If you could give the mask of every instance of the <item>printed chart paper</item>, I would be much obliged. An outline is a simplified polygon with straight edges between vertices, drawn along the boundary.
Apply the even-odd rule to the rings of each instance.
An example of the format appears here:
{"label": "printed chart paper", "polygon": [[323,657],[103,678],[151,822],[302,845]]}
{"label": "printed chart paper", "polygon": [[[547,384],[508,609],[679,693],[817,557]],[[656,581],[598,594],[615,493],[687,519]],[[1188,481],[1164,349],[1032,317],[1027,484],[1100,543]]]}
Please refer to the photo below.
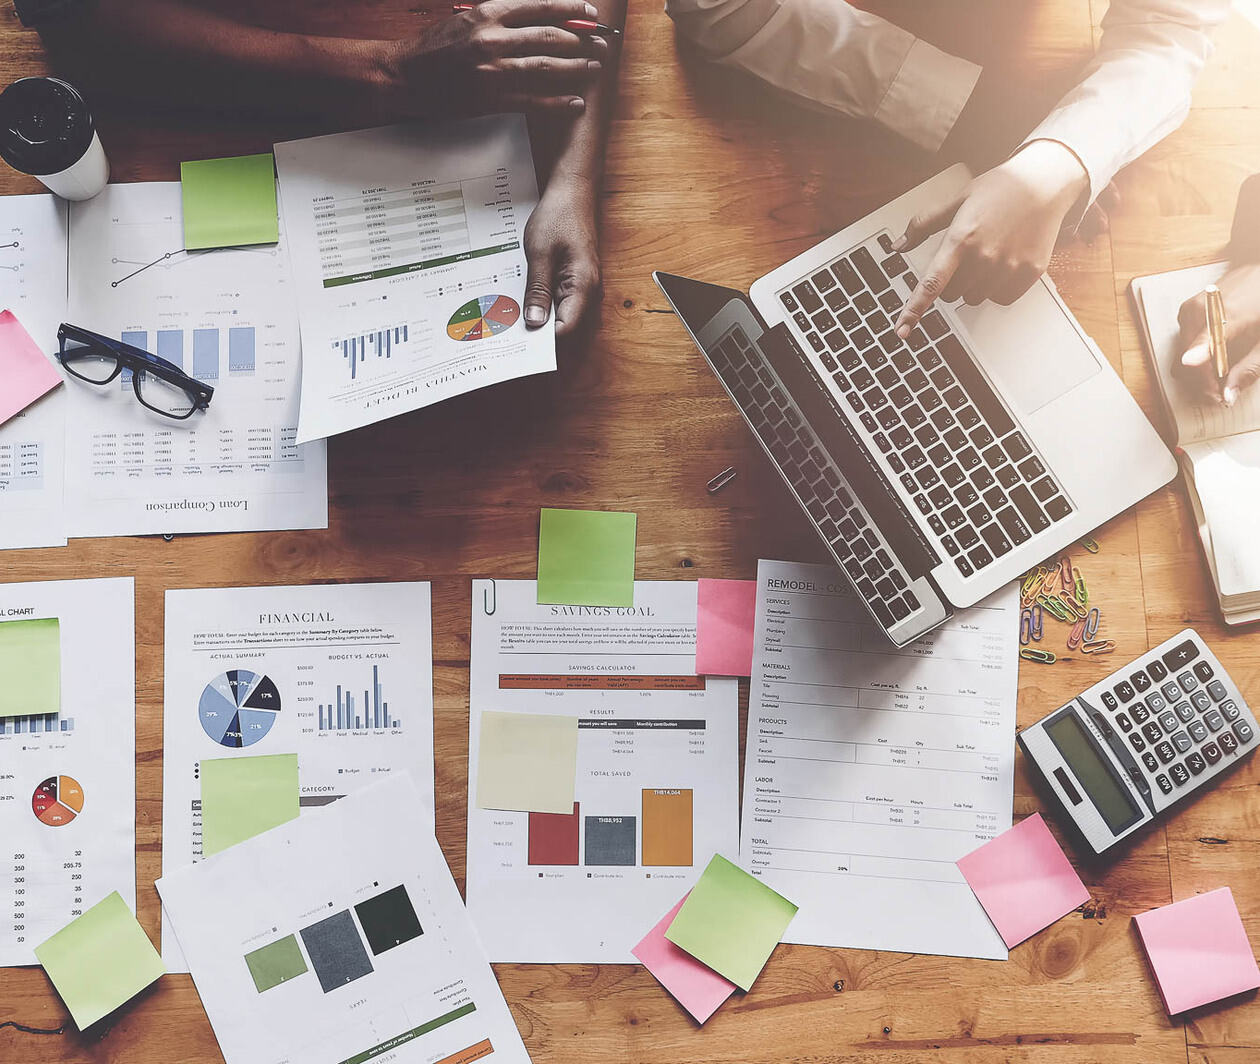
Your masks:
{"label": "printed chart paper", "polygon": [[[696,590],[692,582],[638,582],[634,589],[634,608],[609,608],[539,605],[535,581],[477,580],[473,585],[471,666],[467,899],[469,912],[491,961],[633,963],[632,948],[694,882],[715,850],[734,852],[738,831],[738,717],[736,680],[694,677]],[[480,720],[485,711],[574,716],[579,721],[575,803],[569,814],[505,812],[477,808]]]}
{"label": "printed chart paper", "polygon": [[54,713],[0,717],[0,895],[13,902],[0,913],[0,966],[37,964],[33,949],[108,894],[117,890],[129,909],[135,909],[135,681],[134,582],[129,578],[0,585],[0,618],[7,620],[58,619],[62,655],[60,711]]}
{"label": "printed chart paper", "polygon": [[[64,386],[0,425],[0,549],[66,545],[67,525],[63,504],[65,413],[66,394]],[[0,310],[7,308],[16,316],[41,352],[51,357],[56,348],[57,328],[66,316],[66,291],[68,203],[51,195],[0,196]]]}
{"label": "printed chart paper", "polygon": [[1006,959],[1004,944],[954,862],[1009,827],[1012,818],[1017,659],[1017,587],[1013,584],[898,652],[849,591],[847,581],[831,567],[762,561],[758,568],[757,639],[751,683],[740,857],[742,866],[801,907],[783,940],[804,944]]}
{"label": "printed chart paper", "polygon": [[[163,822],[163,875],[203,858],[200,766],[204,760],[297,753],[302,813],[324,806],[392,772],[408,769],[415,774],[424,802],[413,814],[425,832],[433,832],[433,699],[430,588],[427,583],[391,583],[167,591],[166,597]],[[186,971],[179,947],[163,922],[162,955],[170,971]]]}
{"label": "printed chart paper", "polygon": [[128,372],[106,387],[67,380],[67,500],[72,537],[317,528],[328,527],[325,445],[297,446],[296,437],[301,350],[283,229],[278,246],[184,252],[179,182],[109,185],[98,197],[73,206],[70,226],[69,319],[164,357],[216,389],[208,410],[182,422],[148,412],[137,402]]}
{"label": "printed chart paper", "polygon": [[411,411],[498,382],[556,369],[553,323],[527,331],[522,314],[526,275],[522,233],[539,196],[524,116],[498,115],[442,124],[408,124],[302,140],[275,145],[284,217],[288,221],[301,318],[303,365],[299,441],[319,439]]}
{"label": "printed chart paper", "polygon": [[422,809],[428,800],[407,773],[398,773],[316,812],[194,865],[164,876],[156,886],[186,951],[194,980],[227,1064],[428,1064],[470,1062],[485,1057],[502,1064],[529,1064],[528,1056]]}

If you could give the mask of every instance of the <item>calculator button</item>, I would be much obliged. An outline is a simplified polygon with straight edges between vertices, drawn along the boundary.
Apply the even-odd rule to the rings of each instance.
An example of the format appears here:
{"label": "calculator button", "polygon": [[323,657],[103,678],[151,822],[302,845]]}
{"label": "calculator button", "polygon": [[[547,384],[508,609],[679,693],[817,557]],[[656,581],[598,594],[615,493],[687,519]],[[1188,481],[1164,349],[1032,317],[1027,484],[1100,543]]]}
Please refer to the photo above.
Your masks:
{"label": "calculator button", "polygon": [[1148,770],[1153,773],[1159,769],[1159,762],[1153,753],[1147,751],[1142,754],[1143,762]]}
{"label": "calculator button", "polygon": [[1239,720],[1233,724],[1233,732],[1240,743],[1244,745],[1250,742],[1254,736],[1254,732],[1251,726],[1245,721]]}
{"label": "calculator button", "polygon": [[1178,719],[1176,714],[1171,711],[1167,711],[1159,717],[1159,722],[1166,733],[1171,733],[1177,729],[1178,725]]}
{"label": "calculator button", "polygon": [[1167,775],[1160,773],[1155,778],[1156,784],[1164,795],[1170,794],[1173,790],[1173,786]]}
{"label": "calculator button", "polygon": [[1161,740],[1164,734],[1158,722],[1154,721],[1150,721],[1143,726],[1142,732],[1148,742],[1155,743]]}
{"label": "calculator button", "polygon": [[1222,758],[1222,752],[1216,742],[1209,742],[1202,747],[1202,753],[1209,765],[1214,765]]}
{"label": "calculator button", "polygon": [[1116,717],[1116,722],[1122,731],[1127,733],[1133,729],[1133,723],[1125,713],[1119,713]]}
{"label": "calculator button", "polygon": [[1136,696],[1132,686],[1126,681],[1122,681],[1114,687],[1116,694],[1122,703],[1126,703],[1130,701]]}
{"label": "calculator button", "polygon": [[1177,680],[1183,691],[1188,693],[1194,690],[1198,685],[1198,681],[1190,671],[1179,673]]}
{"label": "calculator button", "polygon": [[1153,660],[1146,667],[1147,671],[1155,682],[1162,682],[1168,674],[1163,664],[1157,660]]}
{"label": "calculator button", "polygon": [[1207,685],[1207,690],[1213,701],[1219,703],[1227,697],[1227,690],[1222,682],[1218,680],[1213,680]]}
{"label": "calculator button", "polygon": [[1216,710],[1214,709],[1204,716],[1203,720],[1207,727],[1214,733],[1220,731],[1225,723],[1223,716]]}
{"label": "calculator button", "polygon": [[1150,711],[1142,702],[1135,702],[1130,708],[1129,712],[1136,723],[1141,724],[1145,722],[1150,716]]}
{"label": "calculator button", "polygon": [[1160,713],[1168,707],[1168,703],[1159,692],[1154,692],[1147,696],[1145,700],[1150,709],[1156,713]]}
{"label": "calculator button", "polygon": [[1146,744],[1140,733],[1134,732],[1127,737],[1130,744],[1136,752],[1141,752],[1146,749]]}
{"label": "calculator button", "polygon": [[1171,741],[1179,753],[1186,753],[1193,745],[1191,740],[1185,731],[1178,731],[1171,736]]}
{"label": "calculator button", "polygon": [[1238,720],[1241,714],[1236,704],[1233,700],[1228,700],[1219,707],[1221,712],[1227,721],[1232,722]]}
{"label": "calculator button", "polygon": [[1187,758],[1185,764],[1190,770],[1192,774],[1197,775],[1204,771],[1206,767],[1206,763],[1202,755],[1197,751],[1190,754]]}
{"label": "calculator button", "polygon": [[1134,687],[1139,693],[1144,692],[1149,689],[1151,685],[1151,680],[1145,672],[1139,671],[1130,676],[1130,680]]}
{"label": "calculator button", "polygon": [[1110,691],[1104,691],[1102,694],[1102,702],[1108,710],[1115,711],[1118,707],[1118,703],[1114,694]]}
{"label": "calculator button", "polygon": [[1224,731],[1218,738],[1219,745],[1225,754],[1233,754],[1238,748],[1238,743],[1231,731]]}
{"label": "calculator button", "polygon": [[1191,701],[1194,707],[1198,712],[1202,713],[1208,710],[1212,705],[1211,700],[1206,691],[1200,689],[1191,693]]}
{"label": "calculator button", "polygon": [[1206,683],[1211,680],[1214,674],[1212,667],[1207,661],[1201,661],[1196,663],[1193,670],[1195,674],[1201,682]]}
{"label": "calculator button", "polygon": [[1188,730],[1191,737],[1196,743],[1201,743],[1207,739],[1208,735],[1208,728],[1202,720],[1195,720],[1188,725]]}
{"label": "calculator button", "polygon": [[1159,743],[1155,748],[1155,752],[1162,763],[1166,764],[1172,761],[1176,756],[1176,752],[1172,744],[1166,740]]}
{"label": "calculator button", "polygon": [[1200,656],[1199,646],[1192,640],[1185,640],[1169,651],[1162,655],[1162,660],[1169,670],[1174,671],[1181,669]]}
{"label": "calculator button", "polygon": [[1190,773],[1182,764],[1178,763],[1172,765],[1169,770],[1172,777],[1177,786],[1181,786],[1190,780]]}
{"label": "calculator button", "polygon": [[1195,717],[1195,712],[1190,702],[1184,701],[1179,703],[1173,708],[1177,716],[1182,722],[1188,722]]}
{"label": "calculator button", "polygon": [[1180,688],[1176,682],[1170,681],[1163,685],[1161,689],[1164,697],[1169,701],[1176,701],[1182,697],[1182,693]]}

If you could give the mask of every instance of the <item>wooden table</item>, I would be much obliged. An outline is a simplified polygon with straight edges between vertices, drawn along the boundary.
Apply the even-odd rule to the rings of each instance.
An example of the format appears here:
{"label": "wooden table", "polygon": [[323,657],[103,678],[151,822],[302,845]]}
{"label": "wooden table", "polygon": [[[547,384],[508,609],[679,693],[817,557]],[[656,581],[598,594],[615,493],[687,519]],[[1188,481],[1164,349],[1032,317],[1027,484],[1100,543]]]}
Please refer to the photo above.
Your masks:
{"label": "wooden table", "polygon": [[[163,590],[186,586],[431,579],[434,597],[438,836],[460,884],[464,874],[470,577],[533,577],[540,505],[630,509],[639,513],[639,578],[752,577],[758,557],[822,560],[821,550],[790,501],[649,278],[658,266],[741,286],[926,176],[938,165],[878,130],[786,109],[757,88],[682,58],[658,0],[634,0],[607,173],[603,223],[606,297],[595,338],[563,353],[559,373],[499,387],[331,441],[329,531],[73,542],[68,549],[5,553],[5,581],[134,575],[137,583],[137,863],[140,922],[157,939],[161,833]],[[1255,945],[1260,945],[1260,761],[1253,760],[1187,809],[1144,834],[1115,861],[1081,868],[1093,900],[998,963],[804,947],[780,947],[751,994],[736,997],[701,1031],[639,966],[498,966],[497,975],[536,1062],[628,1060],[665,1064],[752,1061],[994,1064],[998,1061],[1240,1064],[1260,1059],[1260,1006],[1251,996],[1171,1023],[1163,1011],[1129,920],[1131,914],[1228,883]],[[1131,276],[1211,260],[1224,246],[1237,185],[1260,166],[1260,31],[1236,15],[1222,34],[1186,125],[1119,178],[1124,201],[1109,236],[1061,251],[1050,270],[1069,303],[1149,411],[1153,396],[1125,294]],[[1077,553],[1119,652],[1109,659],[1068,658],[1051,667],[1024,664],[1018,721],[1028,724],[1119,664],[1191,623],[1207,637],[1253,703],[1260,704],[1260,638],[1221,624],[1180,488],[1171,486],[1099,530],[1100,555]],[[939,44],[1006,73],[1027,100],[1067,86],[1095,43],[1105,0],[984,0],[928,5],[901,0],[878,7]],[[172,975],[89,1032],[40,1037],[0,1027],[0,1062],[119,1061],[144,1064],[221,1059],[190,978]],[[97,109],[117,181],[177,179],[179,160],[255,150],[317,129],[311,124],[147,114],[111,102]],[[333,32],[399,36],[445,7],[410,12],[405,1],[286,0],[268,5],[271,19]],[[0,1020],[57,1029],[66,1015],[41,970],[0,970]],[[6,79],[48,69],[40,41],[4,12],[0,48]],[[1040,808],[1020,758],[1015,782],[1017,817]],[[740,477],[718,497],[706,496],[704,482],[730,464]],[[0,193],[38,192],[35,181],[2,171]],[[1107,459],[1106,426],[1080,444]]]}

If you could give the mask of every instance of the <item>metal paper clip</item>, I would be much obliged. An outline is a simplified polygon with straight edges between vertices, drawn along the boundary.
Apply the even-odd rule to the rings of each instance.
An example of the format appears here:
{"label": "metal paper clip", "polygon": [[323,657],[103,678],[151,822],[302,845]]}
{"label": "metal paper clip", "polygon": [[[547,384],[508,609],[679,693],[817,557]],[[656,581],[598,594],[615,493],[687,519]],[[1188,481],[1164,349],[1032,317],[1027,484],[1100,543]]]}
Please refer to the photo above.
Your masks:
{"label": "metal paper clip", "polygon": [[1071,559],[1069,555],[1064,555],[1060,560],[1060,573],[1062,586],[1066,589],[1074,587],[1074,573]]}
{"label": "metal paper clip", "polygon": [[1060,573],[1058,567],[1056,566],[1049,569],[1044,578],[1042,586],[1042,591],[1047,597],[1052,596],[1058,591]]}
{"label": "metal paper clip", "polygon": [[1071,614],[1069,614],[1061,602],[1056,598],[1050,598],[1044,593],[1038,595],[1037,602],[1041,605],[1060,621],[1069,622],[1073,619]]}
{"label": "metal paper clip", "polygon": [[721,490],[737,477],[737,470],[733,467],[728,467],[706,483],[706,490],[709,495],[715,494]]}
{"label": "metal paper clip", "polygon": [[1019,655],[1022,659],[1045,664],[1054,664],[1057,660],[1056,655],[1052,652],[1039,649],[1026,647],[1019,651]]}
{"label": "metal paper clip", "polygon": [[1027,645],[1031,639],[1032,629],[1032,615],[1030,609],[1025,608],[1021,611],[1019,637],[1019,641],[1021,645]]}
{"label": "metal paper clip", "polygon": [[1088,606],[1088,590],[1083,576],[1078,569],[1075,574],[1075,596],[1079,604],[1083,607]]}
{"label": "metal paper clip", "polygon": [[1097,542],[1092,538],[1087,537],[1080,540],[1081,546],[1091,553],[1095,554],[1099,553],[1100,548]]}
{"label": "metal paper clip", "polygon": [[1030,632],[1032,640],[1037,641],[1041,641],[1044,631],[1044,612],[1043,607],[1039,604],[1034,604],[1031,608],[1030,612],[1031,616],[1031,623]]}
{"label": "metal paper clip", "polygon": [[1101,613],[1099,607],[1094,607],[1089,610],[1086,618],[1083,638],[1086,640],[1093,640],[1097,634],[1101,619]]}
{"label": "metal paper clip", "polygon": [[1069,650],[1075,650],[1079,648],[1084,638],[1085,620],[1078,620],[1073,626],[1066,641],[1066,645]]}
{"label": "metal paper clip", "polygon": [[1069,591],[1065,589],[1060,591],[1057,598],[1074,617],[1084,619],[1087,615],[1088,611],[1077,601],[1074,591]]}
{"label": "metal paper clip", "polygon": [[1082,642],[1081,647],[1081,652],[1085,654],[1108,654],[1113,652],[1116,647],[1114,640],[1110,639],[1096,639]]}

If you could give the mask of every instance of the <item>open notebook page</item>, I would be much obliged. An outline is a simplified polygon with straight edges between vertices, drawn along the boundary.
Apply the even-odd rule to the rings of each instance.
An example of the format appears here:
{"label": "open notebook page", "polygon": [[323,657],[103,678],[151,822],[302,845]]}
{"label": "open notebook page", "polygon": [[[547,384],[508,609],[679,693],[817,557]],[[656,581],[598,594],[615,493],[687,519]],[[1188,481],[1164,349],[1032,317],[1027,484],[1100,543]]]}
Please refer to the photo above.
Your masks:
{"label": "open notebook page", "polygon": [[1183,450],[1193,466],[1194,488],[1198,495],[1205,525],[1209,533],[1218,591],[1223,600],[1233,596],[1249,595],[1260,589],[1260,551],[1256,551],[1255,530],[1260,527],[1260,433],[1247,433],[1188,445]]}

